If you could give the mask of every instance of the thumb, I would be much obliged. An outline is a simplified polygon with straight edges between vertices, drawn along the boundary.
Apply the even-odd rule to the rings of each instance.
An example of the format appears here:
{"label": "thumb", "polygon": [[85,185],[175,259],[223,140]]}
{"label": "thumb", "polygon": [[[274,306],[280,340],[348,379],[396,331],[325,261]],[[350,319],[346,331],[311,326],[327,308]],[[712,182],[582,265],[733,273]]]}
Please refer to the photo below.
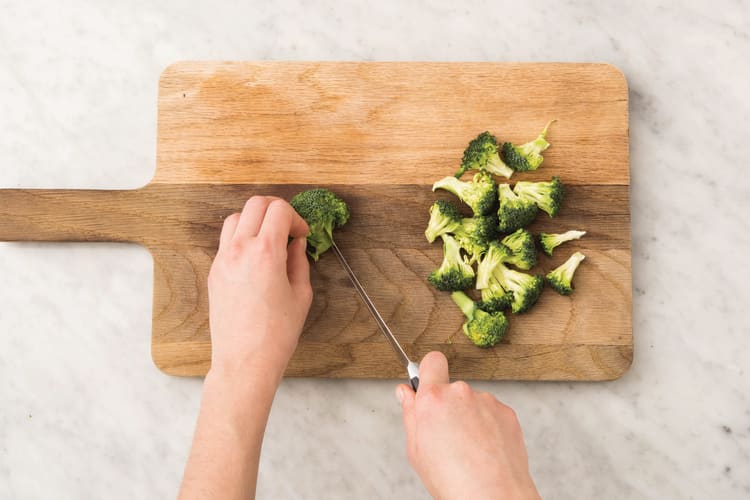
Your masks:
{"label": "thumb", "polygon": [[445,384],[449,383],[449,378],[448,361],[443,353],[437,351],[433,351],[425,355],[420,364],[419,369],[420,385],[435,384]]}
{"label": "thumb", "polygon": [[396,395],[401,404],[406,438],[407,453],[409,457],[415,457],[416,424],[416,420],[414,408],[415,400],[415,394],[411,387],[401,384],[396,387]]}

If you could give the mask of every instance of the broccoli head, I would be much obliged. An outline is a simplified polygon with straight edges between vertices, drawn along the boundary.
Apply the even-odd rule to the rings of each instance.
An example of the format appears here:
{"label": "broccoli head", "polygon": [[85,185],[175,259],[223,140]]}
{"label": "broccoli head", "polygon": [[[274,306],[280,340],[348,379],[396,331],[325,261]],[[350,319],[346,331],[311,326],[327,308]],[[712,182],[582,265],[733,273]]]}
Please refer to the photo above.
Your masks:
{"label": "broccoli head", "polygon": [[511,305],[511,311],[514,313],[520,313],[528,311],[537,301],[543,288],[544,280],[541,276],[531,275],[513,270],[507,267],[503,264],[499,264],[494,269],[494,275],[500,284],[504,289],[513,293],[513,301]]}
{"label": "broccoli head", "polygon": [[443,241],[443,260],[439,268],[433,271],[428,277],[428,282],[439,290],[444,291],[464,290],[470,288],[474,281],[475,274],[472,267],[461,253],[461,248],[455,238],[448,234],[443,234],[441,237]]}
{"label": "broccoli head", "polygon": [[349,209],[345,202],[335,194],[327,189],[319,188],[299,193],[293,197],[290,203],[297,212],[308,224],[310,231],[307,237],[307,252],[316,262],[321,255],[331,247],[333,240],[333,229],[343,226],[349,220]]}
{"label": "broccoli head", "polygon": [[501,148],[502,158],[506,164],[510,166],[513,170],[521,172],[529,171],[538,169],[542,165],[543,159],[541,153],[547,149],[550,145],[545,139],[548,128],[555,120],[551,120],[545,127],[536,139],[516,147],[511,142],[505,142]]}
{"label": "broccoli head", "polygon": [[497,232],[497,217],[493,215],[487,215],[485,216],[477,216],[469,218],[463,218],[458,228],[454,229],[454,234],[459,244],[470,256],[470,263],[477,262],[487,249],[491,241],[495,239]]}
{"label": "broccoli head", "polygon": [[500,184],[498,187],[499,206],[498,211],[498,230],[502,233],[510,233],[531,223],[535,218],[538,212],[538,208],[535,202],[518,196],[514,193],[509,184]]}
{"label": "broccoli head", "polygon": [[490,347],[495,345],[502,340],[508,327],[508,321],[504,314],[500,311],[492,313],[487,312],[480,309],[475,302],[462,291],[456,291],[451,294],[451,298],[462,311],[467,318],[463,325],[463,330],[465,334],[473,343],[479,347]]}
{"label": "broccoli head", "polygon": [[479,308],[487,312],[494,312],[503,311],[511,307],[513,300],[513,293],[505,290],[493,276],[490,276],[487,288],[481,288],[481,302],[477,303]]}
{"label": "broccoli head", "polygon": [[497,142],[495,137],[487,131],[481,133],[474,139],[470,142],[463,155],[461,166],[454,176],[459,179],[466,171],[473,170],[483,170],[503,177],[510,178],[514,171],[503,162],[499,155]]}
{"label": "broccoli head", "polygon": [[510,251],[510,255],[505,258],[504,262],[511,264],[522,270],[529,270],[536,264],[537,260],[536,249],[533,236],[528,230],[521,228],[501,240],[501,243],[507,247]]}
{"label": "broccoli head", "polygon": [[579,239],[586,234],[586,231],[571,230],[564,233],[557,234],[551,233],[540,233],[539,236],[540,243],[544,252],[548,255],[552,256],[554,248],[568,241]]}
{"label": "broccoli head", "polygon": [[517,196],[528,201],[533,201],[541,209],[553,217],[558,213],[564,196],[564,188],[558,177],[553,177],[551,181],[545,182],[529,182],[525,181],[517,182],[513,190]]}
{"label": "broccoli head", "polygon": [[485,215],[489,213],[494,209],[497,198],[497,187],[492,175],[486,172],[478,172],[473,178],[471,182],[462,181],[452,176],[446,177],[438,181],[433,185],[432,190],[442,189],[450,192],[457,196],[461,201],[470,207],[475,215]]}
{"label": "broccoli head", "polygon": [[430,243],[434,242],[437,237],[445,233],[452,233],[461,223],[461,215],[457,208],[449,202],[444,200],[436,200],[430,208],[430,218],[425,234],[426,238]]}
{"label": "broccoli head", "polygon": [[546,276],[547,281],[554,290],[563,295],[567,295],[571,294],[573,290],[572,281],[575,272],[579,265],[586,257],[580,252],[575,252],[566,262],[549,272]]}

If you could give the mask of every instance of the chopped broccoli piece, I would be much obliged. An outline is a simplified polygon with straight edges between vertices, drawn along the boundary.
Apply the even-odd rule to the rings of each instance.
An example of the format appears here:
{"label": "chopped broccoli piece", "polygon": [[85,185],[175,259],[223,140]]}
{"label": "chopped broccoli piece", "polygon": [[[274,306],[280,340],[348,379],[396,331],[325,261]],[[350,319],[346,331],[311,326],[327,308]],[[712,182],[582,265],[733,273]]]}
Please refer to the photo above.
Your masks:
{"label": "chopped broccoli piece", "polygon": [[512,190],[509,184],[500,184],[498,187],[499,207],[498,212],[498,230],[502,233],[510,233],[531,223],[538,213],[538,208],[535,202],[517,196]]}
{"label": "chopped broccoli piece", "polygon": [[540,243],[544,251],[547,255],[552,256],[554,248],[568,241],[580,239],[584,235],[586,234],[586,231],[571,230],[564,233],[557,234],[553,233],[540,233],[539,236]]}
{"label": "chopped broccoli piece", "polygon": [[493,274],[500,284],[504,289],[513,293],[513,301],[511,305],[511,311],[514,313],[521,313],[529,310],[535,304],[539,297],[543,288],[544,280],[542,276],[531,275],[510,269],[503,264],[499,264],[494,269]]}
{"label": "chopped broccoli piece", "polygon": [[513,170],[521,172],[536,170],[541,166],[543,159],[541,153],[547,149],[550,144],[545,139],[548,128],[555,120],[550,120],[536,139],[516,147],[511,142],[505,142],[501,148],[502,158],[506,164],[510,166]]}
{"label": "chopped broccoli piece", "polygon": [[455,238],[448,234],[443,234],[441,237],[443,241],[443,260],[439,268],[433,271],[428,278],[429,283],[439,290],[444,291],[464,290],[471,287],[474,281],[475,274],[472,267],[461,253],[461,248]]}
{"label": "chopped broccoli piece", "polygon": [[575,272],[579,265],[586,257],[580,252],[575,252],[566,262],[549,272],[546,276],[547,281],[554,290],[563,295],[567,295],[571,294],[573,290],[572,281]]}
{"label": "chopped broccoli piece", "polygon": [[505,258],[504,262],[509,263],[523,270],[529,270],[536,264],[537,260],[536,249],[533,236],[528,230],[521,228],[501,240],[501,243],[507,247],[510,251],[510,255]]}
{"label": "chopped broccoli piece", "polygon": [[481,133],[474,139],[470,142],[463,155],[461,166],[454,176],[459,179],[466,171],[473,170],[483,170],[503,177],[510,178],[514,171],[503,162],[498,153],[498,145],[495,137],[486,131]]}
{"label": "chopped broccoli piece", "polygon": [[510,250],[498,241],[492,241],[489,245],[486,252],[483,257],[478,263],[476,277],[477,275],[476,286],[477,289],[483,289],[489,287],[495,268],[503,263],[505,259],[510,256]]}
{"label": "chopped broccoli piece", "polygon": [[491,241],[495,239],[497,232],[497,217],[494,215],[478,216],[462,219],[459,227],[455,229],[454,234],[460,246],[469,254],[470,258],[469,262],[473,264],[482,256],[487,249]]}
{"label": "chopped broccoli piece", "polygon": [[517,182],[513,190],[516,195],[523,199],[534,202],[541,209],[553,217],[558,213],[564,194],[564,188],[558,177],[554,176],[551,181],[545,182],[531,182],[523,181]]}
{"label": "chopped broccoli piece", "polygon": [[487,288],[481,288],[481,296],[482,300],[478,304],[479,308],[487,312],[492,312],[503,311],[511,307],[513,299],[513,293],[505,290],[500,284],[494,276],[490,276]]}
{"label": "chopped broccoli piece", "polygon": [[331,246],[333,241],[333,229],[343,226],[349,219],[349,210],[345,202],[335,194],[327,189],[318,188],[299,193],[292,198],[290,204],[308,224],[310,231],[307,237],[307,252],[314,261],[318,260],[321,254],[328,250]]}
{"label": "chopped broccoli piece", "polygon": [[484,172],[478,172],[473,178],[471,182],[462,181],[452,176],[446,177],[438,181],[433,185],[432,190],[443,189],[452,193],[458,197],[461,201],[470,207],[475,215],[485,215],[489,213],[494,209],[497,198],[497,190],[495,182],[491,174]]}
{"label": "chopped broccoli piece", "polygon": [[459,211],[454,205],[447,201],[441,200],[437,200],[432,205],[430,209],[430,218],[425,234],[426,238],[430,243],[434,242],[437,237],[445,233],[451,233],[456,230],[461,223],[461,215]]}
{"label": "chopped broccoli piece", "polygon": [[476,303],[462,291],[455,291],[451,294],[451,298],[462,311],[467,319],[463,325],[463,330],[465,334],[473,343],[479,347],[490,347],[496,345],[503,337],[508,327],[508,321],[504,314],[500,311],[491,313],[479,309]]}

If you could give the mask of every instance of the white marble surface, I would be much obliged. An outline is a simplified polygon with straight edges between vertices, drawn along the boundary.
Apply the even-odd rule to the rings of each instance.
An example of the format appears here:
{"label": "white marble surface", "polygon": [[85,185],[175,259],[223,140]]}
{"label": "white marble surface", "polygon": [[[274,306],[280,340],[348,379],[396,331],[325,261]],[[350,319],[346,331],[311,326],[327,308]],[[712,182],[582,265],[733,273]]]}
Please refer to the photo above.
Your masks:
{"label": "white marble surface", "polygon": [[[69,0],[65,1],[0,1],[0,187],[68,187],[135,188],[147,182],[154,172],[156,86],[160,70],[175,60],[198,59],[606,61],[621,67],[631,86],[631,125],[635,359],[631,372],[611,383],[478,383],[517,409],[525,430],[533,473],[545,499],[689,498],[750,498],[750,328],[745,310],[750,302],[748,252],[750,90],[750,4],[741,1],[623,2],[570,1],[553,8],[540,2],[474,2],[470,3],[380,1],[372,11],[362,2],[282,0],[274,2],[134,2]],[[0,498],[170,498],[177,490],[199,402],[201,381],[166,377],[153,367],[149,354],[152,261],[147,251],[133,245],[0,244]],[[391,382],[373,381],[285,380],[274,407],[263,452],[259,490],[260,498],[426,498],[405,458],[400,417]]]}

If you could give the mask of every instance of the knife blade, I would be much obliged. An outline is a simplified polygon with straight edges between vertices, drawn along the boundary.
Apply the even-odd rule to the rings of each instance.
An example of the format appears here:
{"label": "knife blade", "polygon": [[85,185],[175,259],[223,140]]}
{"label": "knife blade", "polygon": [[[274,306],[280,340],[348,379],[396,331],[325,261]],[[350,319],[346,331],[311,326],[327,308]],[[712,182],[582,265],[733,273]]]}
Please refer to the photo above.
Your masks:
{"label": "knife blade", "polygon": [[419,368],[416,362],[411,361],[381,315],[351,268],[335,242],[332,242],[332,248],[343,266],[361,299],[366,306],[376,322],[381,331],[394,350],[402,365],[406,368],[408,375],[410,384],[415,392],[417,391],[419,383]]}

